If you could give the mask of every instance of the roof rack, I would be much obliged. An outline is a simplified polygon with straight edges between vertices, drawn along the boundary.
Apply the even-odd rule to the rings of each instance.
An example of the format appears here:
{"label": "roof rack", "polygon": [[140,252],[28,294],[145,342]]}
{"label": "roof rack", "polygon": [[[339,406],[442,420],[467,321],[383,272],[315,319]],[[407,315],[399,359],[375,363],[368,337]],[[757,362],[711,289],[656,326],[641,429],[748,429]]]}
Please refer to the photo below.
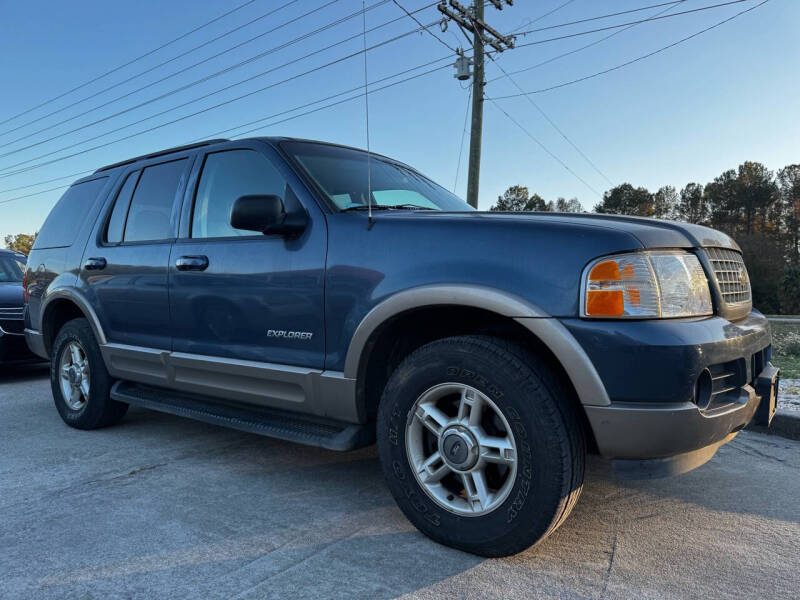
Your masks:
{"label": "roof rack", "polygon": [[169,154],[192,149],[218,143],[230,141],[228,139],[220,138],[174,147],[151,153],[139,156],[115,163],[97,169],[94,173],[98,173],[136,162],[142,160],[153,158]]}

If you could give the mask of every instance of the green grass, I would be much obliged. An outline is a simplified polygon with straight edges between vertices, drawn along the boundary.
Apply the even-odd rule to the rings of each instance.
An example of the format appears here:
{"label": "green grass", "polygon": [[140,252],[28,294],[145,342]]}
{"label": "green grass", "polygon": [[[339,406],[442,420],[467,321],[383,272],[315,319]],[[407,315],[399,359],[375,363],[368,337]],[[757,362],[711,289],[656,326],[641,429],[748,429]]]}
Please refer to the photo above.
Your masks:
{"label": "green grass", "polygon": [[772,362],[781,369],[781,374],[782,378],[800,378],[800,323],[793,323],[771,322],[770,325],[773,338],[773,345]]}

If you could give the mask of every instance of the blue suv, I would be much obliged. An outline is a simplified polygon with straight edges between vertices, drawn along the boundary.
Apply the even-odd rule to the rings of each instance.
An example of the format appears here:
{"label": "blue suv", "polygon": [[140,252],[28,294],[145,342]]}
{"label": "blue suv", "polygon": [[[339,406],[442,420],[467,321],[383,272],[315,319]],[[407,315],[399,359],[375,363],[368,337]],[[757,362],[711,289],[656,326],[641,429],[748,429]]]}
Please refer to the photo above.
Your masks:
{"label": "blue suv", "polygon": [[215,140],[163,151],[105,167],[71,185],[45,222],[27,264],[26,341],[37,355],[50,358],[52,391],[59,415],[73,428],[92,429],[117,423],[131,404],[292,441],[344,451],[376,443],[387,483],[400,508],[419,529],[439,542],[485,556],[514,554],[544,539],[566,519],[581,493],[587,451],[612,459],[618,472],[631,478],[677,474],[701,465],[755,417],[767,425],[775,409],[778,372],[770,363],[770,333],[766,319],[752,308],[748,275],[738,246],[728,235],[700,226],[617,216],[478,212],[410,167],[389,158],[338,145],[285,138]]}

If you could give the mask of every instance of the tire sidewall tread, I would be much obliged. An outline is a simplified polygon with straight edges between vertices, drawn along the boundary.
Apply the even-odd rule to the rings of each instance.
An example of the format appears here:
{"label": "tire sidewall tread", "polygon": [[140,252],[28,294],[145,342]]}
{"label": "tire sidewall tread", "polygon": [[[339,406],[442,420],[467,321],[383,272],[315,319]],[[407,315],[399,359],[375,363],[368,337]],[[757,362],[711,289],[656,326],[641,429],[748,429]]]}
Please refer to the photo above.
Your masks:
{"label": "tire sidewall tread", "polygon": [[[384,391],[378,413],[378,448],[387,483],[401,509],[416,526],[436,541],[484,556],[504,556],[518,552],[545,538],[564,520],[577,500],[583,477],[583,440],[579,423],[568,404],[559,381],[536,356],[507,341],[487,336],[460,336],[434,341],[411,353],[392,374]],[[517,480],[504,503],[487,515],[475,517],[457,515],[439,506],[419,485],[410,466],[405,449],[405,426],[416,399],[429,387],[446,381],[471,385],[490,397],[501,410],[514,432],[518,456]]]}
{"label": "tire sidewall tread", "polygon": [[[60,330],[53,344],[50,370],[51,388],[55,405],[63,421],[71,427],[90,430],[107,426],[118,422],[127,411],[128,405],[111,400],[110,392],[113,381],[107,370],[99,347],[90,324],[85,318],[77,318],[66,323]],[[89,362],[90,374],[90,398],[80,410],[73,410],[68,407],[63,397],[60,385],[59,363],[68,344],[73,341],[78,342],[83,349]]]}

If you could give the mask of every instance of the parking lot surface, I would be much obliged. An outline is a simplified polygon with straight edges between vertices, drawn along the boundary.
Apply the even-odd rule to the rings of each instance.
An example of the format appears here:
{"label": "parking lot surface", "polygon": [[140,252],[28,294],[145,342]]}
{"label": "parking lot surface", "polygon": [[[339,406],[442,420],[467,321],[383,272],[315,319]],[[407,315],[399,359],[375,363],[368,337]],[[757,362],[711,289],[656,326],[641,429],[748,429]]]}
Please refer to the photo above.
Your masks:
{"label": "parking lot surface", "polygon": [[256,436],[133,408],[121,426],[86,433],[65,427],[53,407],[46,370],[29,369],[0,374],[0,598],[157,598],[164,599],[397,597],[554,598],[797,598],[800,581],[800,443],[746,431],[722,449],[709,464],[679,478],[633,482],[614,481],[604,461],[590,460],[583,496],[569,521],[540,547],[508,559],[487,560],[434,544],[414,529],[396,507],[384,485],[374,448],[342,454]]}

